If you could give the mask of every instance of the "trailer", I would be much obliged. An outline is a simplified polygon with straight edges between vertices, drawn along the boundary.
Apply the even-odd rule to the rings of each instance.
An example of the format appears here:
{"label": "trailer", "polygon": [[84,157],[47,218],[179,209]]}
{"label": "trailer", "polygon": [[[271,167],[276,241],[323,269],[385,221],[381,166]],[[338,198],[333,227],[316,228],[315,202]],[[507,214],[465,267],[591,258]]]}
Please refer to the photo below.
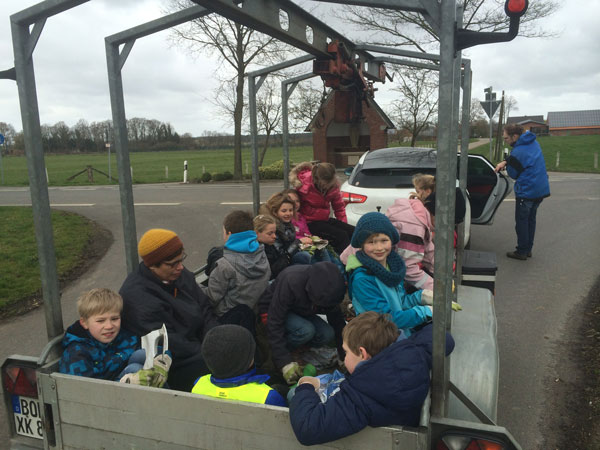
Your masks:
{"label": "trailer", "polygon": [[[87,0],[47,0],[11,16],[15,69],[3,72],[6,78],[16,79],[20,98],[49,343],[38,357],[13,355],[2,364],[3,392],[9,419],[10,448],[78,449],[82,448],[239,449],[301,448],[290,427],[287,408],[223,401],[187,393],[64,375],[56,372],[63,327],[46,181],[32,55],[46,19],[81,4]],[[519,19],[527,8],[527,0],[507,0],[504,8],[511,20],[508,33],[476,33],[460,28],[461,12],[454,0],[353,0],[346,4],[399,9],[421,13],[439,36],[439,145],[437,159],[436,232],[434,306],[434,347],[431,391],[423,407],[419,427],[394,427],[368,428],[355,435],[314,448],[365,449],[517,449],[521,448],[507,430],[495,424],[498,389],[498,356],[494,299],[490,290],[458,285],[455,295],[452,291],[452,238],[457,161],[456,154],[459,93],[463,86],[463,124],[469,121],[464,92],[470,93],[470,68],[461,59],[459,51],[472,45],[512,40],[518,33]],[[376,79],[382,75],[377,59],[288,0],[195,0],[196,6],[106,38],[107,63],[115,134],[127,269],[131,272],[138,263],[136,232],[121,76],[121,70],[136,39],[213,12],[269,34],[308,52],[318,61],[332,57],[330,42],[342,43],[360,74],[364,63],[369,62],[365,75]],[[252,117],[252,105],[257,84],[249,83],[253,144],[253,189],[255,210],[260,202],[256,137],[256,119]],[[464,190],[468,133],[463,126],[460,185]],[[457,346],[450,358],[444,355],[446,330],[451,330]],[[293,25],[284,30],[275,19],[283,9]],[[450,306],[453,298],[463,305],[463,311],[452,314]],[[314,31],[310,43],[306,36],[307,26]]]}

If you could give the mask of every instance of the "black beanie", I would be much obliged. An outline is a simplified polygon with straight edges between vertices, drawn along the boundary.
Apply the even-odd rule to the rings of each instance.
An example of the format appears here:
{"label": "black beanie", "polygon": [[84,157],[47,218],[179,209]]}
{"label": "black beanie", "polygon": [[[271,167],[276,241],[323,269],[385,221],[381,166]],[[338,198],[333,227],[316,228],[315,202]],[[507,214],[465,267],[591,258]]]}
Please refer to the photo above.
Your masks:
{"label": "black beanie", "polygon": [[207,333],[202,344],[201,351],[202,356],[213,377],[221,379],[236,377],[248,371],[254,358],[255,348],[256,344],[253,335],[245,328],[238,325],[227,324],[214,327]]}

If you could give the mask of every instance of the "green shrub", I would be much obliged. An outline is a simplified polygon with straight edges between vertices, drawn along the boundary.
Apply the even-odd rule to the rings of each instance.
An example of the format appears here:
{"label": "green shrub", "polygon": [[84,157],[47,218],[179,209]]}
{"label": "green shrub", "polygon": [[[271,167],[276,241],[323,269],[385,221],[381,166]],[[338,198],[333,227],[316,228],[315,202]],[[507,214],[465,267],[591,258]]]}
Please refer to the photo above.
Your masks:
{"label": "green shrub", "polygon": [[208,172],[206,172],[202,174],[200,178],[200,182],[204,183],[209,182],[211,181],[212,177],[212,175]]}
{"label": "green shrub", "polygon": [[259,168],[260,179],[283,179],[283,159],[275,162],[268,166],[263,166]]}
{"label": "green shrub", "polygon": [[226,170],[223,174],[225,180],[229,180],[233,179],[233,174],[231,172],[227,171]]}
{"label": "green shrub", "polygon": [[226,180],[226,175],[223,173],[214,173],[216,174],[212,175],[212,180],[215,181],[222,181]]}

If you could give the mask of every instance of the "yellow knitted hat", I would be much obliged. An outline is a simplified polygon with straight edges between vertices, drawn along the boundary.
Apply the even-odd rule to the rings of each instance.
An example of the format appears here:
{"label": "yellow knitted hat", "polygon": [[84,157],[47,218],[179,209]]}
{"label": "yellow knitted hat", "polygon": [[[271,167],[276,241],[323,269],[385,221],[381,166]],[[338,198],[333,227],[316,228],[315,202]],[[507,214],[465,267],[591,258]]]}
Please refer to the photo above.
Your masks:
{"label": "yellow knitted hat", "polygon": [[149,229],[141,238],[138,245],[138,252],[147,267],[151,266],[174,257],[179,251],[183,249],[183,244],[175,232],[164,229]]}

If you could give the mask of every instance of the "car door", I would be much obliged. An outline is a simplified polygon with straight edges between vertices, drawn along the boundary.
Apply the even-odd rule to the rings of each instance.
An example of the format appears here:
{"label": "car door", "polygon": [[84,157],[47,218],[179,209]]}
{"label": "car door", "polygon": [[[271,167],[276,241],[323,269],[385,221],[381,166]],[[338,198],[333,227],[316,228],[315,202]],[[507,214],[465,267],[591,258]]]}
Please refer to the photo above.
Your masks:
{"label": "car door", "polygon": [[468,155],[467,186],[471,209],[471,223],[476,224],[491,224],[495,213],[501,202],[510,192],[512,188],[512,181],[500,173],[496,173],[492,164],[484,156],[473,154]]}

